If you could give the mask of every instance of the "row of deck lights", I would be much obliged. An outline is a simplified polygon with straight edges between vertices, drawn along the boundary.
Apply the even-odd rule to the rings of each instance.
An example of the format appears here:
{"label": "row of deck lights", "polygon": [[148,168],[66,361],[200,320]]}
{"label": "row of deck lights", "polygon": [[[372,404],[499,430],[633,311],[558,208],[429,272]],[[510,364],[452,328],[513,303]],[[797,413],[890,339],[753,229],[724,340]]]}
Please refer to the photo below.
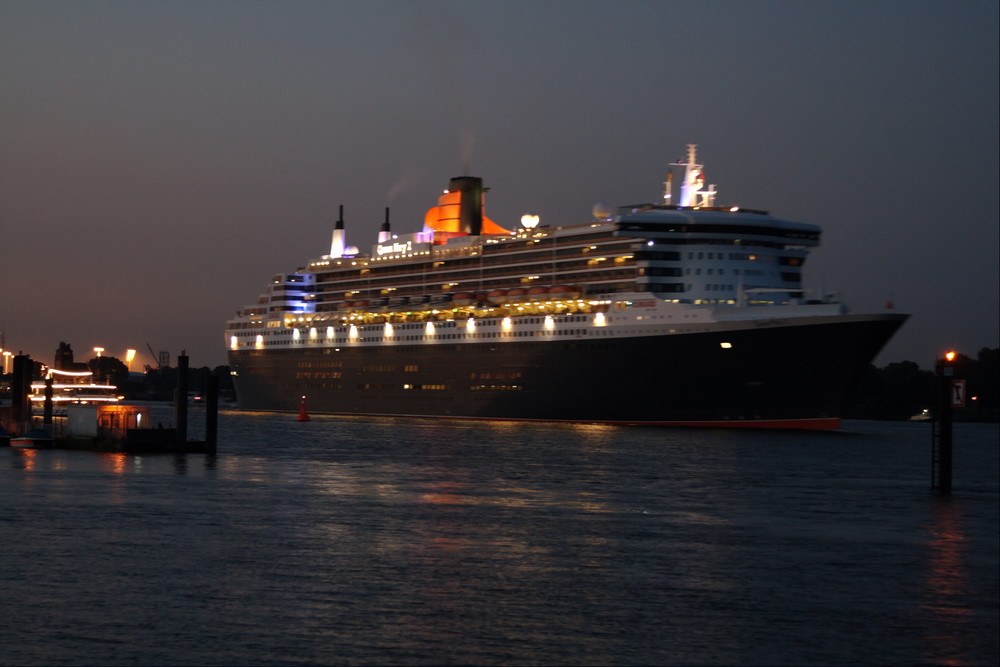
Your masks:
{"label": "row of deck lights", "polygon": [[[501,319],[500,327],[503,332],[513,331],[514,319],[508,315]],[[358,327],[360,323],[350,322],[348,330],[348,339],[354,341],[359,339]],[[594,313],[593,326],[600,327],[606,326],[607,322],[605,314],[600,311]],[[548,331],[555,330],[555,321],[552,314],[546,314],[543,323],[543,328]],[[383,330],[385,337],[392,337],[396,331],[391,322],[383,322]],[[469,317],[465,322],[466,331],[470,333],[474,332],[476,327],[476,317]],[[435,322],[427,321],[424,328],[425,335],[432,336],[436,333]],[[313,341],[320,337],[318,327],[311,326],[308,332],[308,338]],[[295,327],[292,334],[293,340],[300,341],[305,327]],[[254,347],[260,350],[264,345],[264,335],[258,334],[255,338]],[[326,326],[326,339],[333,339],[336,334],[334,326]],[[602,301],[584,302],[580,301],[578,305],[604,305],[610,302]],[[238,338],[234,336],[229,340],[232,349],[238,349]],[[305,318],[299,318],[299,322],[310,322]],[[435,314],[448,311],[434,311]],[[361,315],[352,315],[352,319],[357,317]],[[519,311],[523,309],[522,305],[518,307]],[[543,308],[547,304],[541,304]],[[488,315],[484,317],[492,319]]]}

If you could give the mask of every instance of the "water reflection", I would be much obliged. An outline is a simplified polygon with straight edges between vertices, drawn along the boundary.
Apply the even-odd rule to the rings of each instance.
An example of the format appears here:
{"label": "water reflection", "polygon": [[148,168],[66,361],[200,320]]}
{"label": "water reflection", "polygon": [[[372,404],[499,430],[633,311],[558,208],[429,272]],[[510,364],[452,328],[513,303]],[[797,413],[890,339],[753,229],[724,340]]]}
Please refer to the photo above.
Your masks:
{"label": "water reflection", "polygon": [[923,608],[930,614],[926,628],[930,632],[924,637],[928,661],[946,665],[957,665],[966,664],[962,657],[966,654],[965,639],[973,612],[968,605],[969,589],[969,574],[966,551],[967,547],[960,501],[950,496],[936,498],[931,517],[928,564],[925,582],[926,587]]}
{"label": "water reflection", "polygon": [[27,448],[11,448],[11,451],[15,453],[15,456],[11,457],[11,467],[14,469],[21,469],[31,471],[35,469],[39,452],[38,450]]}
{"label": "water reflection", "polygon": [[220,455],[115,455],[47,450],[10,452],[0,491],[12,540],[0,540],[0,586],[17,605],[33,631],[0,627],[0,641],[9,664],[843,664],[878,660],[887,664],[995,664],[995,625],[996,430],[976,471],[986,492],[925,503],[925,460],[907,429],[848,437],[726,433],[518,423],[474,424],[318,417],[304,426],[291,415],[223,415]]}
{"label": "water reflection", "polygon": [[98,454],[99,459],[102,463],[103,468],[115,474],[120,475],[125,473],[129,458],[127,454],[119,452],[110,453],[110,452]]}

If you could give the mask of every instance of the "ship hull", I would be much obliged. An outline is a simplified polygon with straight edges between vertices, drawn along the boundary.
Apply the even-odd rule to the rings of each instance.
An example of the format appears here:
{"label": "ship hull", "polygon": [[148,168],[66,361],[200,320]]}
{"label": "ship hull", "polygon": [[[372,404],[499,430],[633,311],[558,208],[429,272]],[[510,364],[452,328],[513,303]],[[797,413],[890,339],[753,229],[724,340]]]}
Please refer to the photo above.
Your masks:
{"label": "ship hull", "polygon": [[897,314],[809,318],[724,325],[696,333],[523,342],[483,342],[230,351],[239,404],[244,410],[298,411],[304,395],[311,413],[627,424],[822,429],[837,429],[849,393],[868,365],[906,318]]}

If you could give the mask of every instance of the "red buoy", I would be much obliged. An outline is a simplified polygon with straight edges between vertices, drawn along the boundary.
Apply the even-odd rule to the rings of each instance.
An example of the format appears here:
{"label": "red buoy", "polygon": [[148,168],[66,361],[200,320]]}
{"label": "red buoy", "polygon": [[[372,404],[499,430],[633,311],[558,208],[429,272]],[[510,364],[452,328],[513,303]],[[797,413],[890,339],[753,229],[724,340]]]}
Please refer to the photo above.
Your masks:
{"label": "red buoy", "polygon": [[300,406],[300,410],[296,420],[299,421],[309,421],[310,418],[306,410],[306,403],[305,396],[302,396]]}

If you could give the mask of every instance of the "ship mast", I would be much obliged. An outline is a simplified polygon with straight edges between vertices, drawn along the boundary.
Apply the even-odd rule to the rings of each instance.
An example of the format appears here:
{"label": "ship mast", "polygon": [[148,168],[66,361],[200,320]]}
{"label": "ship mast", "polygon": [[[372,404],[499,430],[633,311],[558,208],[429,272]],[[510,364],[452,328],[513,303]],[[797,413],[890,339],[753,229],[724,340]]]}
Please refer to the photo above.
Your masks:
{"label": "ship mast", "polygon": [[[679,162],[671,163],[671,166],[677,166],[684,167],[684,176],[681,182],[678,205],[684,207],[714,206],[714,200],[717,193],[714,185],[705,186],[704,166],[697,163],[696,152],[697,144],[687,144],[687,162]],[[671,179],[668,175],[667,192],[664,196],[666,203],[670,203]]]}

